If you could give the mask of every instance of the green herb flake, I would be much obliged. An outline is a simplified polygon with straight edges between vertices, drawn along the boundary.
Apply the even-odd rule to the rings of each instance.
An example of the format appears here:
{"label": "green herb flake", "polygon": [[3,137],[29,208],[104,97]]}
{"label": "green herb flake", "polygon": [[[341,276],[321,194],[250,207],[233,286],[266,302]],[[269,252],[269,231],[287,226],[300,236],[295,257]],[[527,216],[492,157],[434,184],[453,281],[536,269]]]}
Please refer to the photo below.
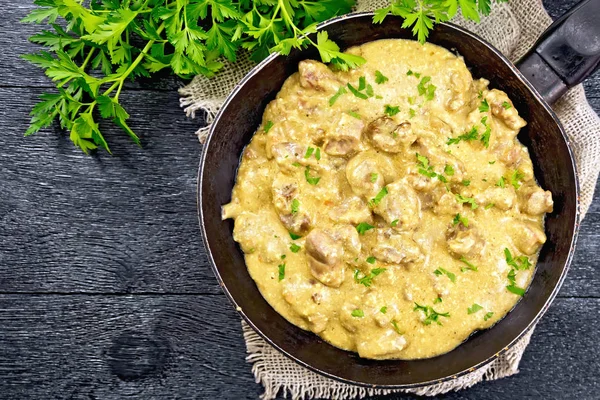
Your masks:
{"label": "green herb flake", "polygon": [[426,76],[421,79],[421,80],[417,86],[417,88],[419,95],[424,96],[426,100],[431,101],[435,96],[435,94],[436,86],[428,82],[430,82],[432,77]]}
{"label": "green herb flake", "polygon": [[409,109],[409,114],[410,118],[412,118],[416,116],[416,111],[412,108]]}
{"label": "green herb flake", "polygon": [[473,210],[477,208],[478,206],[476,203],[474,198],[468,197],[464,197],[463,195],[459,194],[455,194],[455,197],[459,203],[463,204],[467,203],[470,204],[470,205]]}
{"label": "green herb flake", "polygon": [[294,243],[293,242],[290,246],[290,251],[294,252],[292,253],[297,253],[301,250],[301,246],[298,245]]}
{"label": "green herb flake", "polygon": [[373,97],[374,95],[374,91],[372,86],[370,85],[372,84],[368,84],[365,92],[368,97]]}
{"label": "green herb flake", "polygon": [[356,226],[357,231],[360,235],[364,235],[366,231],[373,229],[375,227],[365,222],[361,222],[360,224]]}
{"label": "green herb flake", "polygon": [[496,163],[495,159],[494,161],[489,161],[488,164],[492,165]]}
{"label": "green herb flake", "polygon": [[469,226],[468,218],[466,217],[461,216],[459,212],[458,214],[456,214],[452,222],[454,227],[460,223],[464,226],[467,227]]}
{"label": "green herb flake", "polygon": [[503,188],[505,188],[505,178],[503,177],[501,177],[497,182],[495,185],[496,186]]}
{"label": "green herb flake", "polygon": [[510,103],[506,101],[505,100],[502,104],[502,107],[507,110],[511,108],[512,107]]}
{"label": "green herb flake", "polygon": [[435,300],[434,298],[433,304],[435,304],[442,303],[443,301],[441,296],[438,296]]}
{"label": "green herb flake", "polygon": [[294,198],[292,201],[291,206],[291,213],[294,215],[298,213],[300,205],[300,203],[298,199]]}
{"label": "green herb flake", "polygon": [[374,264],[376,262],[376,258],[373,256],[369,256],[366,260],[366,262],[370,264]]}
{"label": "green herb flake", "polygon": [[360,115],[358,113],[351,110],[350,110],[346,112],[348,113],[347,114],[355,118],[360,120],[362,119]]}
{"label": "green herb flake", "polygon": [[440,267],[434,271],[434,274],[438,276],[445,275],[449,278],[451,282],[455,283],[456,279],[456,275],[453,273],[445,269]]}
{"label": "green herb flake", "polygon": [[483,309],[484,308],[480,305],[476,303],[475,303],[470,307],[468,309],[468,314],[473,314]]}
{"label": "green herb flake", "polygon": [[321,151],[319,147],[316,148],[315,157],[317,160],[318,162],[321,158]]}
{"label": "green herb flake", "polygon": [[464,180],[460,183],[464,186],[469,186],[471,182],[470,180]]}
{"label": "green herb flake", "polygon": [[373,184],[374,183],[376,182],[378,178],[378,174],[376,173],[371,173],[370,176],[370,180]]}
{"label": "green herb flake", "polygon": [[484,147],[489,148],[489,143],[491,135],[491,129],[490,125],[487,124],[487,117],[484,117],[481,122],[485,128],[484,132],[481,136],[480,141],[483,143]]}
{"label": "green herb flake", "polygon": [[354,279],[356,283],[364,285],[366,287],[370,287],[372,284],[375,277],[386,271],[386,268],[374,268],[367,274],[362,273],[360,270],[356,269],[354,273]]}
{"label": "green herb flake", "polygon": [[274,123],[270,120],[268,120],[265,124],[263,128],[263,131],[266,133],[268,133],[270,129],[274,126]]}
{"label": "green herb flake", "polygon": [[472,127],[471,130],[463,134],[462,134],[455,138],[448,138],[447,142],[445,143],[448,145],[457,144],[462,141],[470,141],[477,140],[479,137],[478,132],[476,127]]}
{"label": "green herb flake", "polygon": [[359,76],[359,82],[358,89],[359,91],[363,91],[366,87],[366,80],[365,76],[361,76],[360,78]]}
{"label": "green herb flake", "polygon": [[364,317],[364,313],[363,310],[359,309],[354,309],[351,314],[353,317],[360,318]]}
{"label": "green herb flake", "polygon": [[396,227],[398,224],[399,220],[397,219],[393,220],[391,223],[391,227]]}
{"label": "green herb flake", "polygon": [[520,180],[523,179],[524,175],[518,170],[514,170],[510,177],[510,182],[513,187],[517,190],[520,188],[521,184],[520,185]]}
{"label": "green herb flake", "polygon": [[517,270],[525,270],[529,269],[532,265],[527,256],[523,256],[513,257],[513,256],[508,248],[505,248],[504,251],[505,259],[508,265],[513,267]]}
{"label": "green herb flake", "polygon": [[388,194],[388,190],[387,187],[383,187],[380,191],[375,197],[370,200],[369,204],[372,208],[373,207],[379,204],[384,197]]}
{"label": "green herb flake", "polygon": [[375,73],[375,82],[378,84],[382,84],[388,81],[389,79],[385,76],[378,70],[376,70]]}
{"label": "green herb flake", "polygon": [[414,105],[416,100],[414,96],[411,96],[407,98],[407,100],[410,105]]}
{"label": "green herb flake", "polygon": [[488,204],[484,207],[486,210],[493,208],[491,207],[494,207],[495,204],[494,203],[490,203]]}
{"label": "green herb flake", "polygon": [[507,290],[517,295],[522,296],[525,294],[526,290],[517,286],[513,284],[506,286]]}
{"label": "green herb flake", "polygon": [[478,97],[479,99],[483,98],[483,92],[484,91],[480,90],[478,92]]}
{"label": "green herb flake", "polygon": [[292,240],[296,240],[300,238],[302,237],[299,235],[297,235],[291,232],[289,232],[289,234]]}
{"label": "green herb flake", "polygon": [[484,99],[479,106],[479,108],[478,108],[481,113],[490,111],[489,110],[489,105],[486,99]]}
{"label": "green herb flake", "polygon": [[311,177],[310,174],[310,167],[308,166],[306,166],[305,171],[305,178],[307,182],[311,185],[317,185],[319,182],[321,178],[319,177]]}
{"label": "green herb flake", "polygon": [[384,307],[381,307],[380,311],[382,314],[386,314],[387,312],[387,306],[382,306]]}
{"label": "green herb flake", "polygon": [[347,86],[350,91],[355,97],[366,100],[368,97],[367,95],[361,92],[349,83],[348,82]]}
{"label": "green herb flake", "polygon": [[281,263],[283,264],[278,265],[278,280],[281,281],[285,278],[285,273],[286,263]]}
{"label": "green herb flake", "polygon": [[400,329],[398,325],[396,320],[392,320],[391,323],[395,331],[400,335],[404,334],[403,333]]}
{"label": "green herb flake", "polygon": [[444,173],[449,176],[453,176],[455,174],[455,170],[454,169],[451,165],[447,164],[446,164],[444,169]]}
{"label": "green herb flake", "polygon": [[385,114],[389,115],[390,117],[395,115],[399,113],[400,111],[399,107],[397,106],[392,106],[388,104],[387,103],[384,107],[384,110]]}
{"label": "green herb flake", "polygon": [[465,272],[469,270],[474,271],[478,271],[478,268],[467,260],[463,255],[462,257],[458,260],[462,262],[467,266],[461,268],[461,272]]}
{"label": "green herb flake", "polygon": [[493,317],[494,313],[495,312],[487,312],[484,317],[484,321],[488,321],[489,319]]}
{"label": "green herb flake", "polygon": [[300,167],[302,166],[299,162],[295,162],[291,164],[293,165],[292,166],[296,167]]}
{"label": "green herb flake", "polygon": [[340,87],[336,93],[329,99],[329,105],[332,106],[333,106],[340,96],[347,93],[347,91],[344,87]]}
{"label": "green herb flake", "polygon": [[448,312],[444,313],[440,313],[436,311],[430,306],[422,306],[415,302],[415,306],[413,310],[415,311],[419,311],[423,312],[426,318],[422,321],[424,325],[429,325],[433,322],[435,322],[439,325],[443,325],[440,320],[440,317],[445,317],[447,318],[451,316]]}
{"label": "green herb flake", "polygon": [[306,159],[310,158],[313,153],[316,150],[312,147],[308,147],[304,157]]}

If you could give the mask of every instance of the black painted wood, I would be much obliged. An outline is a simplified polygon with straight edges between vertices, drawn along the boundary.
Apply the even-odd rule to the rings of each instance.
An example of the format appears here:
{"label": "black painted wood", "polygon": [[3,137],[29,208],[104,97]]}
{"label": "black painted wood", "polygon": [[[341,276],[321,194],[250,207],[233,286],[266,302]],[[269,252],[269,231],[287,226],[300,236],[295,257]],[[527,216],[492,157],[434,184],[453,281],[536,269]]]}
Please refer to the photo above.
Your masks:
{"label": "black painted wood", "polygon": [[[31,2],[0,0],[3,16],[0,20],[0,219],[0,398],[139,398],[256,399],[262,391],[244,359],[245,351],[238,317],[218,287],[206,260],[197,225],[194,182],[201,149],[193,133],[203,121],[187,119],[180,109],[176,89],[185,83],[169,76],[128,85],[120,97],[132,115],[131,126],[142,138],[144,149],[136,148],[118,129],[105,129],[114,155],[84,156],[63,133],[51,130],[29,138],[22,138],[28,122],[27,113],[38,95],[51,86],[39,70],[19,60],[19,54],[37,49],[25,39],[37,29],[17,23],[32,7]],[[600,388],[597,336],[600,314],[600,281],[597,260],[600,256],[600,184],[594,202],[582,226],[575,259],[558,298],[540,324],[522,361],[520,374],[504,380],[480,384],[468,390],[444,396],[451,399],[559,398],[595,399]],[[600,73],[585,84],[592,108],[600,112]],[[552,17],[557,17],[576,1],[545,0]],[[386,396],[395,399],[413,396]]]}

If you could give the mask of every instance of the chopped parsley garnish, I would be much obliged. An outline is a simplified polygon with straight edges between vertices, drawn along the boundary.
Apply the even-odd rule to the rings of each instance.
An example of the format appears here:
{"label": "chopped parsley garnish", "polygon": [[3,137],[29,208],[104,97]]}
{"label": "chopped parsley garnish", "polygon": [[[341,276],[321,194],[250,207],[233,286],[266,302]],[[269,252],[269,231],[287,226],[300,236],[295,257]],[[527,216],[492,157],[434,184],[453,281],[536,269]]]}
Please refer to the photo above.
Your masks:
{"label": "chopped parsley garnish", "polygon": [[468,219],[467,217],[462,217],[459,212],[458,214],[456,214],[453,220],[453,226],[455,226],[461,223],[466,227],[468,227],[469,224]]}
{"label": "chopped parsley garnish", "polygon": [[422,321],[424,325],[429,325],[433,322],[435,322],[439,325],[443,325],[442,324],[439,319],[439,317],[450,317],[450,314],[448,312],[444,313],[439,313],[430,306],[422,306],[415,302],[415,306],[414,311],[419,311],[423,312],[426,318]]}
{"label": "chopped parsley garnish", "polygon": [[492,165],[496,163],[495,159],[494,161],[489,161],[488,164]]}
{"label": "chopped parsley garnish", "polygon": [[484,317],[484,321],[486,321],[493,317],[494,313],[495,312],[487,312]]}
{"label": "chopped parsley garnish", "polygon": [[376,262],[376,258],[373,256],[369,256],[366,260],[366,262],[370,264],[374,264]]}
{"label": "chopped parsley garnish", "polygon": [[378,70],[376,70],[375,73],[376,78],[375,80],[377,84],[382,84],[388,81],[389,79],[385,76]]}
{"label": "chopped parsley garnish", "polygon": [[408,70],[407,75],[408,76],[414,75],[418,80],[421,76],[421,73],[413,72],[412,70]]}
{"label": "chopped parsley garnish", "polygon": [[372,207],[373,207],[379,204],[384,197],[388,194],[388,190],[387,187],[383,187],[377,195],[369,201],[369,205]]}
{"label": "chopped parsley garnish", "polygon": [[292,251],[294,253],[298,253],[301,248],[302,247],[294,243],[293,242],[290,246],[290,251]]}
{"label": "chopped parsley garnish", "polygon": [[446,164],[444,169],[444,173],[449,176],[453,176],[455,172],[453,167],[450,165]]}
{"label": "chopped parsley garnish", "polygon": [[437,174],[433,171],[433,167],[429,164],[429,160],[427,157],[423,156],[418,153],[416,153],[417,162],[420,166],[419,171],[419,173],[428,177],[433,178],[437,176]]}
{"label": "chopped parsley garnish", "polygon": [[442,303],[442,301],[443,301],[441,296],[437,295],[439,296],[435,299],[434,298],[433,304]]}
{"label": "chopped parsley garnish", "polygon": [[399,113],[400,111],[399,107],[397,106],[392,106],[388,104],[387,103],[384,107],[384,111],[387,115],[392,116],[393,116]]}
{"label": "chopped parsley garnish", "polygon": [[292,201],[291,206],[291,213],[293,214],[297,214],[298,210],[299,212],[300,203],[295,197]]}
{"label": "chopped parsley garnish", "polygon": [[359,77],[359,83],[358,90],[361,91],[365,89],[366,87],[366,78],[364,76],[360,76],[362,77]]}
{"label": "chopped parsley garnish", "polygon": [[434,271],[434,274],[438,276],[445,275],[450,279],[450,281],[454,283],[456,279],[456,275],[453,273],[445,269],[440,267]]}
{"label": "chopped parsley garnish", "polygon": [[414,105],[415,103],[415,97],[413,96],[411,96],[407,98],[408,102],[410,105]]}
{"label": "chopped parsley garnish", "polygon": [[368,97],[372,97],[374,96],[374,92],[373,88],[369,83],[366,88],[366,93]]}
{"label": "chopped parsley garnish", "polygon": [[505,247],[504,251],[505,259],[508,265],[513,267],[517,270],[524,270],[529,269],[532,265],[527,256],[519,256],[515,258],[512,255],[509,249]]}
{"label": "chopped parsley garnish", "polygon": [[467,203],[471,205],[471,209],[475,210],[478,206],[476,203],[474,198],[466,197],[465,197],[460,194],[455,194],[455,196],[458,202],[463,203],[461,204]]}
{"label": "chopped parsley garnish", "polygon": [[278,280],[281,281],[285,278],[285,272],[286,264],[285,262],[279,265],[278,266]]}
{"label": "chopped parsley garnish", "polygon": [[467,260],[463,255],[459,260],[460,261],[467,265],[466,266],[461,268],[461,272],[464,272],[469,270],[474,271],[478,271],[478,268]]}
{"label": "chopped parsley garnish", "polygon": [[274,126],[274,123],[270,120],[268,120],[265,124],[263,128],[263,131],[266,133],[268,133],[270,129]]}
{"label": "chopped parsley garnish", "polygon": [[306,159],[310,158],[310,157],[313,153],[316,150],[312,147],[308,147],[304,157]]}
{"label": "chopped parsley garnish", "polygon": [[484,146],[487,148],[489,147],[489,142],[491,134],[491,127],[487,122],[487,116],[482,118],[481,122],[485,128],[485,132],[482,134],[480,139]]}
{"label": "chopped parsley garnish", "polygon": [[503,188],[505,188],[505,178],[503,177],[501,177],[495,185],[496,186]]}
{"label": "chopped parsley garnish", "polygon": [[297,235],[291,232],[289,232],[289,234],[292,240],[296,240],[300,238],[302,237],[299,235]]}
{"label": "chopped parsley garnish", "polygon": [[361,99],[368,99],[368,97],[366,94],[362,93],[354,87],[349,83],[348,82],[347,86],[351,93],[355,96]]}
{"label": "chopped parsley garnish", "polygon": [[471,182],[470,180],[464,180],[460,183],[462,183],[462,185],[467,186],[469,186]]}
{"label": "chopped parsley garnish", "polygon": [[331,106],[335,105],[334,104],[340,96],[347,93],[347,91],[344,87],[340,87],[336,93],[329,99],[329,105]]}
{"label": "chopped parsley garnish", "polygon": [[403,334],[399,328],[397,324],[397,321],[396,320],[392,320],[391,323],[395,331],[400,335],[402,335]]}
{"label": "chopped parsley garnish", "polygon": [[391,222],[391,227],[396,227],[398,225],[399,219],[396,219]]}
{"label": "chopped parsley garnish", "polygon": [[416,116],[416,111],[412,108],[410,108],[409,111],[410,118],[412,118]]}
{"label": "chopped parsley garnish", "polygon": [[432,77],[426,76],[421,79],[421,80],[417,86],[418,91],[419,95],[424,96],[425,96],[426,100],[432,101],[435,96],[435,94],[436,86],[428,82],[430,82]]}
{"label": "chopped parsley garnish", "polygon": [[476,127],[472,127],[470,131],[459,136],[455,138],[448,138],[447,145],[457,144],[461,141],[468,141],[477,140],[479,137],[478,132]]}
{"label": "chopped parsley garnish", "polygon": [[383,99],[383,96],[379,95],[375,95],[375,98],[378,99]]}
{"label": "chopped parsley garnish", "polygon": [[294,162],[293,164],[292,162],[292,166],[299,167],[303,166],[298,162]]}
{"label": "chopped parsley garnish", "polygon": [[352,311],[351,315],[354,317],[360,318],[364,317],[364,313],[363,310],[359,309],[356,309]]}
{"label": "chopped parsley garnish", "polygon": [[347,111],[347,114],[355,118],[360,120],[361,118],[360,114],[358,114],[358,113],[351,110]]}
{"label": "chopped parsley garnish", "polygon": [[308,166],[306,166],[305,173],[305,177],[307,182],[312,185],[317,185],[319,182],[321,178],[319,177],[311,177],[310,174],[310,167]]}
{"label": "chopped parsley garnish", "polygon": [[478,97],[479,99],[483,98],[483,91],[481,90],[480,89],[478,93]]}
{"label": "chopped parsley garnish", "polygon": [[284,254],[285,255],[281,255],[280,258],[283,260],[285,260],[287,256]]}
{"label": "chopped parsley garnish", "polygon": [[486,99],[484,99],[479,106],[479,111],[483,113],[484,112],[488,112],[489,110],[489,105]]}
{"label": "chopped parsley garnish", "polygon": [[513,187],[517,190],[519,189],[521,185],[519,181],[525,176],[518,170],[516,170],[511,174],[510,178],[510,182]]}
{"label": "chopped parsley garnish", "polygon": [[480,305],[476,303],[475,303],[470,307],[468,309],[468,314],[473,314],[483,309],[484,308]]}
{"label": "chopped parsley garnish", "polygon": [[373,229],[375,227],[365,222],[361,222],[360,224],[355,227],[360,235],[364,235],[366,231]]}
{"label": "chopped parsley garnish", "polygon": [[506,286],[506,288],[511,292],[517,295],[522,296],[524,295],[526,290],[517,286],[513,284]]}
{"label": "chopped parsley garnish", "polygon": [[317,160],[318,162],[321,158],[321,152],[319,147],[317,147],[316,150],[315,157]]}
{"label": "chopped parsley garnish", "polygon": [[[386,271],[386,268],[375,268],[368,273],[370,274],[365,274],[360,271],[361,270],[356,269],[354,275],[354,279],[356,283],[364,285],[366,287],[370,287],[372,284],[375,277]],[[361,275],[363,276],[358,276]]]}
{"label": "chopped parsley garnish", "polygon": [[512,107],[511,104],[506,101],[505,100],[502,104],[502,107],[507,110],[511,108]]}
{"label": "chopped parsley garnish", "polygon": [[485,208],[487,210],[492,208],[492,206],[493,208],[495,204],[494,203],[490,203],[486,205]]}
{"label": "chopped parsley garnish", "polygon": [[373,184],[374,183],[376,182],[378,178],[378,174],[376,173],[371,173],[370,176],[370,180]]}
{"label": "chopped parsley garnish", "polygon": [[386,314],[387,310],[387,306],[382,306],[384,307],[381,307],[380,311],[382,314]]}

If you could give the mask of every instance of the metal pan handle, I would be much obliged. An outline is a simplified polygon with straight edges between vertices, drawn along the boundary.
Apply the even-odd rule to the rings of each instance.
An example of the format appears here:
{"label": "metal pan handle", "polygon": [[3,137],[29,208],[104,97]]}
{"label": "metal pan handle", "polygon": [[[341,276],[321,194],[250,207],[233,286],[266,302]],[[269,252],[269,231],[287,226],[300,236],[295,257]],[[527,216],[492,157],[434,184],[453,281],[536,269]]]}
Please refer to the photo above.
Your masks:
{"label": "metal pan handle", "polygon": [[552,104],[557,100],[571,87],[580,83],[594,72],[600,64],[600,0],[587,0],[582,2],[552,24],[541,36],[531,50],[520,59],[516,64],[519,69],[545,99],[548,103]]}

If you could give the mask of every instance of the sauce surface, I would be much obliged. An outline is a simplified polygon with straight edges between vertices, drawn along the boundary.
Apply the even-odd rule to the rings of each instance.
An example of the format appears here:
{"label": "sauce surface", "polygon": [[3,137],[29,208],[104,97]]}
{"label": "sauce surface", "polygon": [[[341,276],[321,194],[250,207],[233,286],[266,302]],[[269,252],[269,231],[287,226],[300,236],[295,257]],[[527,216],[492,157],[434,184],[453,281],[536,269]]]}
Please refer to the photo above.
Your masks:
{"label": "sauce surface", "polygon": [[531,282],[539,249],[546,239],[543,228],[544,214],[553,210],[552,195],[537,185],[527,149],[515,137],[526,124],[504,92],[489,88],[487,79],[474,80],[462,58],[439,46],[398,39],[377,41],[347,50],[366,58],[366,64],[352,71],[334,71],[318,61],[300,61],[299,71],[288,78],[276,98],[267,107],[260,127],[243,153],[231,202],[223,207],[223,218],[235,218],[234,237],[244,251],[247,267],[263,296],[275,310],[295,325],[315,333],[333,345],[375,359],[416,359],[436,356],[452,350],[476,330],[488,328],[509,313]]}

